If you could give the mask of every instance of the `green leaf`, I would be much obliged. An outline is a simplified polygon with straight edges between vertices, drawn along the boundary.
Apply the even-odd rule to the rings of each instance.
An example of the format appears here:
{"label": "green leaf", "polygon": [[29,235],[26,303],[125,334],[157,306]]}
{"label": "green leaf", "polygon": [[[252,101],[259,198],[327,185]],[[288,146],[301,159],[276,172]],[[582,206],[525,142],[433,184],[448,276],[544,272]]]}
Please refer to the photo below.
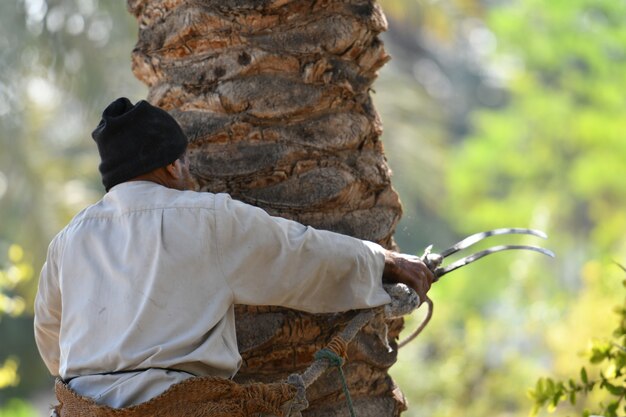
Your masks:
{"label": "green leaf", "polygon": [[584,384],[588,384],[588,377],[587,372],[585,368],[586,367],[582,367],[580,373],[581,379]]}
{"label": "green leaf", "polygon": [[589,360],[592,364],[596,364],[601,362],[605,359],[607,358],[607,352],[599,347],[593,347],[591,353]]}
{"label": "green leaf", "polygon": [[603,385],[610,393],[616,396],[621,396],[625,394],[626,394],[626,388],[622,387],[619,387],[604,381]]}
{"label": "green leaf", "polygon": [[570,388],[572,389],[576,389],[577,387],[577,386],[575,382],[571,377],[568,382]]}
{"label": "green leaf", "polygon": [[606,417],[617,417],[617,413],[616,412],[619,405],[619,401],[617,401],[610,403],[606,408],[605,413]]}
{"label": "green leaf", "polygon": [[546,394],[550,396],[552,396],[555,391],[555,385],[554,381],[550,378],[546,378]]}
{"label": "green leaf", "polygon": [[539,378],[537,381],[535,389],[535,394],[537,398],[541,398],[541,397],[545,396],[545,389],[544,378]]}

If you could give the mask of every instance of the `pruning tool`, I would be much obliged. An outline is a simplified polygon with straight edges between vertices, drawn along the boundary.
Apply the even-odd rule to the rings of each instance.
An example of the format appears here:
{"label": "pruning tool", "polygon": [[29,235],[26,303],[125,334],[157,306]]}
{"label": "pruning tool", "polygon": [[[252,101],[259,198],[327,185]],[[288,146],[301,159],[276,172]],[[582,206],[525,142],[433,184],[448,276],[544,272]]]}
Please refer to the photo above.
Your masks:
{"label": "pruning tool", "polygon": [[[435,278],[433,282],[437,282],[441,277],[457,269],[467,265],[493,253],[510,250],[528,250],[537,252],[550,257],[556,257],[552,251],[538,246],[530,245],[497,245],[470,255],[444,266],[443,263],[446,258],[458,252],[468,248],[489,237],[499,235],[506,235],[519,234],[535,236],[546,240],[547,236],[543,231],[525,228],[500,228],[474,234],[465,238],[439,253],[433,253],[432,250],[433,245],[428,246],[421,257],[421,259],[432,272]],[[433,311],[433,304],[429,297],[422,301],[428,305],[428,311],[426,317],[415,331],[405,339],[398,343],[398,347],[402,347],[415,338],[429,322]]]}
{"label": "pruning tool", "polygon": [[524,228],[502,228],[474,234],[456,243],[447,249],[438,254],[432,252],[432,245],[428,246],[421,258],[424,263],[429,267],[435,276],[435,283],[441,277],[459,268],[467,265],[490,254],[507,250],[529,250],[538,252],[551,257],[555,256],[553,252],[547,249],[541,247],[530,245],[504,245],[494,246],[465,257],[444,267],[442,265],[443,261],[448,257],[477,243],[491,236],[500,235],[521,234],[530,235],[546,239],[547,235],[542,231]]}

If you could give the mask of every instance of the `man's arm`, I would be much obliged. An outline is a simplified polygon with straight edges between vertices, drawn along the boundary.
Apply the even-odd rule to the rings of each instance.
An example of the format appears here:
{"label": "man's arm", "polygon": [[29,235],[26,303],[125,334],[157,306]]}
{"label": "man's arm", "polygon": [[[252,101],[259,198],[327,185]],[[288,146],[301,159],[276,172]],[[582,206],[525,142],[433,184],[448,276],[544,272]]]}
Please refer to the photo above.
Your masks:
{"label": "man's arm", "polygon": [[284,219],[270,216],[261,209],[218,195],[216,199],[216,208],[220,258],[226,281],[233,291],[234,303],[279,305],[312,312],[330,312],[379,306],[389,302],[390,298],[382,287],[383,274],[388,282],[402,282],[418,290],[424,296],[432,281],[432,275],[419,259],[388,251],[376,244],[336,233],[315,229]]}

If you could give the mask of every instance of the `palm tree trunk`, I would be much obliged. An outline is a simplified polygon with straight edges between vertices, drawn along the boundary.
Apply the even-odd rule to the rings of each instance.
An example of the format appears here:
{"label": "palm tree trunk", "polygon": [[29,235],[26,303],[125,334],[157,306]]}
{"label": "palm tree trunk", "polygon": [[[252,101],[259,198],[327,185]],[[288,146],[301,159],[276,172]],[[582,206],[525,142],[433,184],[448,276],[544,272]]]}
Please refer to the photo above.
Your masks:
{"label": "palm tree trunk", "polygon": [[[390,174],[379,138],[383,127],[368,95],[378,70],[388,59],[378,35],[387,25],[380,7],[372,1],[339,0],[128,0],[129,10],[139,19],[139,39],[132,56],[134,74],[150,87],[148,100],[172,112],[190,138],[191,168],[200,190],[228,193],[235,198],[262,207],[271,214],[289,218],[314,227],[339,232],[394,247],[392,235],[402,210],[398,198],[390,183]],[[237,306],[238,343],[245,362],[236,380],[275,381],[308,367],[315,352],[325,345],[350,315],[312,315],[280,308]],[[367,327],[349,347],[346,373],[358,416],[396,416],[405,408],[404,400],[386,371],[396,361],[396,351],[388,352],[378,336],[379,330]],[[306,416],[349,415],[336,371],[329,371],[308,390],[309,406]],[[388,337],[396,337],[402,323],[393,322]]]}

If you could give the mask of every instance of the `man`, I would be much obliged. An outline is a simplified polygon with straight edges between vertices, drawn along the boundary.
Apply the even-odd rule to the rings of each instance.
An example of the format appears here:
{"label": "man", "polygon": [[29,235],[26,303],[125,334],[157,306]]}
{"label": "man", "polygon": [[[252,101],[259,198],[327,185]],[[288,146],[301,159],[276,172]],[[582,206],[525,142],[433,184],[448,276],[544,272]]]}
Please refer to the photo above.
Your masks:
{"label": "man", "polygon": [[100,172],[107,193],[99,202],[79,213],[53,240],[42,272],[35,304],[35,333],[39,351],[51,373],[61,378],[76,393],[117,409],[144,402],[166,391],[171,385],[196,376],[208,375],[231,378],[239,369],[241,358],[237,350],[233,304],[276,305],[317,313],[334,312],[379,306],[391,301],[382,287],[382,280],[405,283],[417,291],[422,300],[431,285],[434,276],[419,258],[388,251],[376,244],[326,231],[321,231],[284,219],[270,216],[263,210],[231,199],[228,195],[194,192],[185,153],[187,140],[179,125],[168,113],[144,101],[134,104],[122,97],[105,108],[101,121],[92,134],[101,156]]}

